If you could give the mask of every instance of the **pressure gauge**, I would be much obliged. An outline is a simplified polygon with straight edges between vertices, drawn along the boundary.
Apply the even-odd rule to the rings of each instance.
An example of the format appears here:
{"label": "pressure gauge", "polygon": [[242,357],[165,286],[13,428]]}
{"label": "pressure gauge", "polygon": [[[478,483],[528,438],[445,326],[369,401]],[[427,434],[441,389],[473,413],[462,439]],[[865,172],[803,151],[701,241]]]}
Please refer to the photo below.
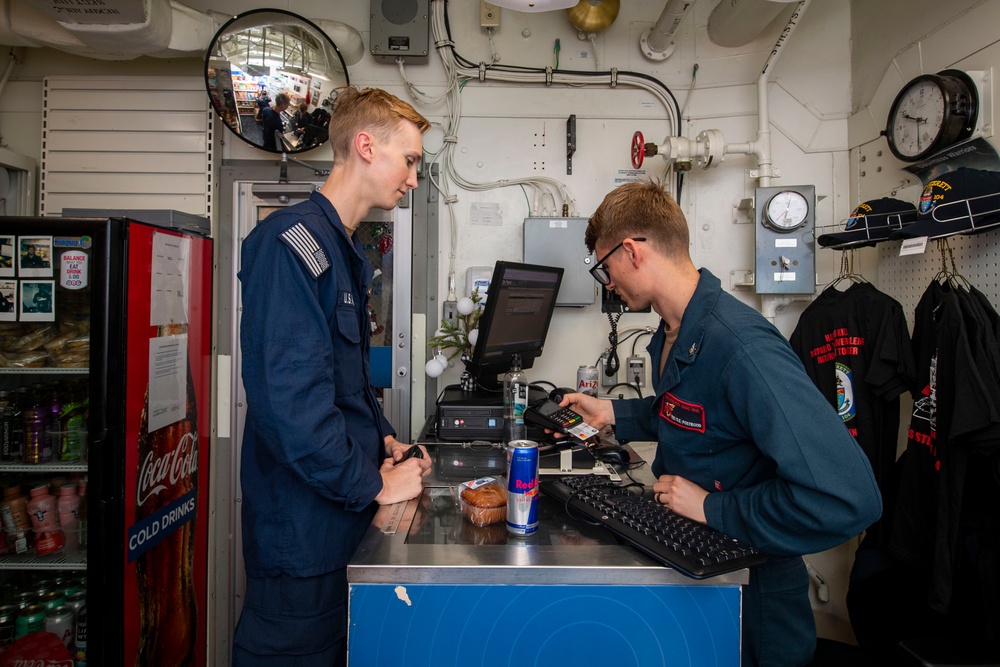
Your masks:
{"label": "pressure gauge", "polygon": [[794,190],[782,190],[772,196],[767,202],[762,221],[768,227],[779,232],[789,232],[805,224],[808,219],[809,207],[808,201],[802,193]]}
{"label": "pressure gauge", "polygon": [[978,93],[975,84],[967,74],[959,70],[945,70],[939,73],[918,76],[906,84],[897,95],[891,107],[884,132],[891,152],[899,159],[911,162],[920,160],[970,136],[974,132],[978,111]]}

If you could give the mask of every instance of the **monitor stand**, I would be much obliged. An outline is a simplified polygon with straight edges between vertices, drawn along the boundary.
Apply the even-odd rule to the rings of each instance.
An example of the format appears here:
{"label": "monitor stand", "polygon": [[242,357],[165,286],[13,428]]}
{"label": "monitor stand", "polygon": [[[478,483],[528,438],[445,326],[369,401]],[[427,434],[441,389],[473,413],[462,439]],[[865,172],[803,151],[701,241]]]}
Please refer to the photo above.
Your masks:
{"label": "monitor stand", "polygon": [[[540,457],[539,475],[589,475],[593,474],[608,475],[611,480],[617,482],[623,481],[613,466],[608,466],[595,458],[585,449],[570,447],[559,450],[557,460],[553,461],[556,457],[553,453],[547,454]],[[582,461],[583,457],[587,461]]]}

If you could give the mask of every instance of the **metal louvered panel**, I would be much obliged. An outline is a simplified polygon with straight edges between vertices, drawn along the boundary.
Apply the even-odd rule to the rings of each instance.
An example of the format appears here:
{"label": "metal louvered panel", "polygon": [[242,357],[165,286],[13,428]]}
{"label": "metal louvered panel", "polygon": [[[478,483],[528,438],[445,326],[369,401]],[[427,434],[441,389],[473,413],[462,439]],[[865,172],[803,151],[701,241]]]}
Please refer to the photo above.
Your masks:
{"label": "metal louvered panel", "polygon": [[211,217],[212,134],[214,121],[204,89],[204,81],[196,77],[45,77],[43,84],[43,107],[42,156],[39,211],[43,215],[60,215],[64,208],[131,209],[164,209]]}

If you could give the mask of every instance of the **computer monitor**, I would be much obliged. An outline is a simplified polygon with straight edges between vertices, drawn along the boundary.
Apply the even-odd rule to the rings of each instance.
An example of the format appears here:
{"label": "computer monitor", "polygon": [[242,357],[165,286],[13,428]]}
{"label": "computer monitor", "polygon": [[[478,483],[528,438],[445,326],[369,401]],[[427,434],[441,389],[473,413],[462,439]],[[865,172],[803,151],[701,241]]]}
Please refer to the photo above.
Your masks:
{"label": "computer monitor", "polygon": [[503,261],[496,261],[483,312],[478,322],[478,337],[468,368],[480,387],[492,390],[502,388],[502,376],[510,369],[513,355],[520,355],[522,369],[530,368],[537,357],[541,355],[555,306],[564,271],[563,267],[555,267]]}

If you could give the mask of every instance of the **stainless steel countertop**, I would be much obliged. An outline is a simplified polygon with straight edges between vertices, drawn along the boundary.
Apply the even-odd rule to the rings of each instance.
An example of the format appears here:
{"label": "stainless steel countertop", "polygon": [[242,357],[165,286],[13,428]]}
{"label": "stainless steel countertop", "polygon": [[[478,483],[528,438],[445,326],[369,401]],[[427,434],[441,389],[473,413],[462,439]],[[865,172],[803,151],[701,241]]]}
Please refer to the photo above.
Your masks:
{"label": "stainless steel countertop", "polygon": [[[562,504],[543,494],[539,500],[540,524],[538,532],[528,537],[509,535],[503,522],[479,529],[465,518],[457,501],[457,486],[466,479],[452,480],[451,471],[438,469],[439,462],[454,461],[455,448],[429,448],[435,460],[435,473],[426,478],[424,493],[419,499],[381,507],[347,570],[349,583],[392,584],[544,584],[687,585],[710,586],[747,584],[749,575],[746,569],[698,581],[661,565],[630,546],[620,545],[608,530],[569,518]],[[634,479],[650,485],[653,480],[646,464],[629,471]],[[482,459],[471,462],[470,468],[477,471],[470,479],[480,476]]]}

